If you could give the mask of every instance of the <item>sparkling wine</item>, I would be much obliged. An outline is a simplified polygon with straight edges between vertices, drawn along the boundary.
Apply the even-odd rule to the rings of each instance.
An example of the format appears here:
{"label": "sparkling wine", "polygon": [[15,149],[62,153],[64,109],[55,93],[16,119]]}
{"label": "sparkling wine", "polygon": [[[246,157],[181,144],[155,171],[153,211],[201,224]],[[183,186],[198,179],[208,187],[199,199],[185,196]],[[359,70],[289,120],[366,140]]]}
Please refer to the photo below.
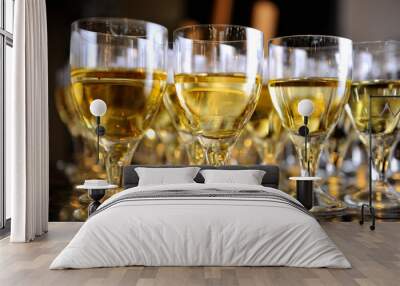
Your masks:
{"label": "sparkling wine", "polygon": [[95,99],[101,99],[107,103],[107,112],[101,119],[101,123],[106,129],[106,133],[102,140],[121,143],[132,140],[140,139],[144,131],[148,128],[160,105],[162,94],[165,88],[167,75],[163,72],[159,71],[147,71],[143,69],[73,69],[71,72],[72,92],[78,109],[87,127],[93,129],[95,120],[89,109],[90,103]]}
{"label": "sparkling wine", "polygon": [[304,123],[304,118],[297,112],[299,102],[304,99],[308,99],[312,101],[314,105],[314,110],[309,118],[308,127],[310,131],[310,136],[315,136],[328,134],[339,118],[344,105],[347,103],[350,87],[350,81],[340,81],[335,78],[294,78],[296,79],[274,80],[269,81],[269,88],[273,103],[282,121],[282,123],[292,134],[298,134],[298,130]]}
{"label": "sparkling wine", "polygon": [[185,114],[189,121],[194,133],[208,139],[220,139],[235,138],[249,119],[255,108],[257,103],[261,87],[261,80],[259,76],[251,77],[239,73],[225,74],[220,73],[216,74],[203,74],[179,74],[175,76],[175,84],[178,96],[183,108]]}

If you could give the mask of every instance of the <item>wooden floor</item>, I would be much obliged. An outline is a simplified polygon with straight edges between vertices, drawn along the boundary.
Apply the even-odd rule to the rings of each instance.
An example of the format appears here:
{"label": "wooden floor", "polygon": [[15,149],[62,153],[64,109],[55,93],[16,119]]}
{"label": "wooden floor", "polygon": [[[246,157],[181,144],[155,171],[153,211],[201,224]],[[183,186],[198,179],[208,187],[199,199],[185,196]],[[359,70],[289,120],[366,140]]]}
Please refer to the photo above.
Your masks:
{"label": "wooden floor", "polygon": [[169,286],[190,285],[225,285],[230,286],[241,285],[245,286],[278,285],[369,285],[396,286],[400,285],[400,223],[394,222],[382,222],[378,224],[375,232],[369,231],[368,225],[360,226],[354,222],[324,222],[323,227],[344,253],[352,264],[353,268],[348,270],[330,269],[311,269],[276,267],[137,267],[79,270],[48,270],[48,266],[81,226],[81,223],[50,223],[49,234],[29,244],[10,244],[7,237],[0,241],[0,286],[35,285],[69,285],[133,285],[142,286],[165,285]]}

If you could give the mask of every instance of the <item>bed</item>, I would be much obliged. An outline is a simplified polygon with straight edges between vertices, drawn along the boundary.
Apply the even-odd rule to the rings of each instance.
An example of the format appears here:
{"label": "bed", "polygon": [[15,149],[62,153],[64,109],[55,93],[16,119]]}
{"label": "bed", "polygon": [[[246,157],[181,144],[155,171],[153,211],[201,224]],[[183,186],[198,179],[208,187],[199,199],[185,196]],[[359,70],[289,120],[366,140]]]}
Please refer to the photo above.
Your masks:
{"label": "bed", "polygon": [[[50,269],[109,267],[140,265],[149,266],[272,266],[350,268],[350,263],[322,229],[318,222],[300,203],[282,191],[278,190],[279,170],[276,166],[235,166],[217,167],[221,169],[233,169],[237,170],[256,169],[265,171],[261,185],[229,184],[205,184],[201,174],[196,175],[195,183],[168,185],[138,186],[139,179],[134,166],[124,167],[123,183],[125,190],[107,199],[86,222],[72,240],[50,265]],[[203,169],[211,169],[216,167],[199,166]]]}

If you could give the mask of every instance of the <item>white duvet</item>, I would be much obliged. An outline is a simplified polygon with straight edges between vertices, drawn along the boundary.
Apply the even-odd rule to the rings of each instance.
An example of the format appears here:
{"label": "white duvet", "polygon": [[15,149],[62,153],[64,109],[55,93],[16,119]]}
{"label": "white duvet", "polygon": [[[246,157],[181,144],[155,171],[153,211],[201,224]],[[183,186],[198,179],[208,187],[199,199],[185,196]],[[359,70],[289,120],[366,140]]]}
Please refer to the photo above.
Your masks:
{"label": "white duvet", "polygon": [[[93,216],[86,222],[68,245],[51,264],[50,269],[108,267],[135,265],[158,266],[279,266],[349,268],[350,264],[313,217],[288,204],[254,198],[237,198],[233,197],[221,198],[187,197],[185,198],[157,198],[127,201],[112,204]],[[251,185],[213,184],[179,184],[181,185],[144,186],[128,189],[115,195],[102,204],[101,208],[132,192],[179,190],[196,190],[206,192],[211,189],[233,191],[260,190],[282,196],[296,202],[293,198],[276,189]]]}

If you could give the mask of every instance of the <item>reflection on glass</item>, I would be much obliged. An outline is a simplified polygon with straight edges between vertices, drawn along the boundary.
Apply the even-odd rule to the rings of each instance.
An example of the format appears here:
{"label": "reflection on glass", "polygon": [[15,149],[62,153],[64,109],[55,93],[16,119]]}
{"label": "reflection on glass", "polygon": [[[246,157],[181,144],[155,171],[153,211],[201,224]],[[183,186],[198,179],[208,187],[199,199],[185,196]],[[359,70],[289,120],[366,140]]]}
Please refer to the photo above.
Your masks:
{"label": "reflection on glass", "polygon": [[[350,99],[346,109],[359,133],[360,139],[369,150],[371,146],[372,154],[372,162],[375,170],[373,188],[374,203],[378,216],[387,217],[400,216],[400,203],[399,196],[386,180],[390,152],[396,140],[400,116],[400,46],[400,42],[387,41],[385,42],[367,42],[356,44],[354,51],[355,55],[354,62],[355,69]],[[346,196],[346,201],[355,207],[368,202],[368,190],[363,190],[351,195]],[[370,143],[368,134],[369,128],[372,134]]]}
{"label": "reflection on glass", "polygon": [[222,165],[227,163],[230,150],[253,113],[256,106],[261,88],[261,75],[263,55],[263,37],[262,32],[251,28],[227,25],[201,25],[185,27],[174,31],[174,49],[176,54],[175,85],[178,97],[184,112],[183,113],[190,125],[192,134],[198,137],[206,155],[207,163],[214,165]]}
{"label": "reflection on glass", "polygon": [[128,19],[108,18],[90,18],[76,21],[72,25],[70,60],[71,70],[72,94],[82,120],[89,131],[94,134],[96,123],[89,109],[91,102],[96,99],[102,99],[107,105],[107,112],[101,119],[101,123],[106,129],[105,136],[101,136],[101,144],[105,152],[105,161],[109,183],[120,184],[121,174],[121,167],[130,163],[134,152],[144,133],[151,123],[159,108],[166,83],[166,71],[167,30],[162,26],[148,22]]}
{"label": "reflection on glass", "polygon": [[[272,39],[269,46],[269,89],[274,106],[297,151],[303,176],[316,176],[318,161],[325,141],[335,126],[348,99],[351,81],[352,57],[352,42],[348,39],[326,36],[294,36]],[[321,215],[343,210],[346,206],[324,192],[317,186],[314,191],[314,206],[312,211]],[[299,133],[299,128],[304,125],[304,118],[298,113],[298,103],[305,98],[313,102],[314,110],[308,119],[309,137],[308,149],[310,153],[305,157],[304,138]]]}

